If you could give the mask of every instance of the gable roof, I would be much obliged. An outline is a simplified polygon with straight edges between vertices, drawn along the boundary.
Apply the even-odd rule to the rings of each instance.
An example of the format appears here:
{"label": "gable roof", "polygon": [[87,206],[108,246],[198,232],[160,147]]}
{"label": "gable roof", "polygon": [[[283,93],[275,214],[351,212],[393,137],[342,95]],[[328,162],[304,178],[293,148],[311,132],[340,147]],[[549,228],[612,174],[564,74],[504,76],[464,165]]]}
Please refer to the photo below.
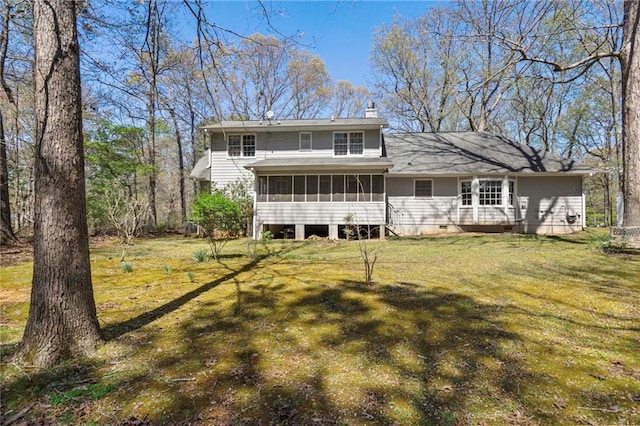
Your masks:
{"label": "gable roof", "polygon": [[385,134],[384,139],[387,156],[395,164],[389,174],[431,174],[436,175],[529,173],[570,174],[586,175],[595,172],[595,170],[574,160],[563,158],[556,154],[540,152],[527,145],[518,144],[510,140],[484,132],[472,132],[429,133]]}

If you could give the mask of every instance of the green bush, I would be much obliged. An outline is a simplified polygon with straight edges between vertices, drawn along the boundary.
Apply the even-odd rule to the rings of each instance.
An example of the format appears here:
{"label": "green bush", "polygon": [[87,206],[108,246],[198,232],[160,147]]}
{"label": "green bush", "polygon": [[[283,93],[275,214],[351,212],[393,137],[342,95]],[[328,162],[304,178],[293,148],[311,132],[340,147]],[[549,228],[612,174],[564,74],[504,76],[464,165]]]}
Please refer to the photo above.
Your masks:
{"label": "green bush", "polygon": [[192,256],[194,260],[198,263],[202,263],[208,261],[209,257],[208,251],[204,250],[197,250],[199,251],[194,252]]}
{"label": "green bush", "polygon": [[199,226],[204,237],[207,241],[211,249],[211,254],[214,259],[218,259],[224,247],[229,240],[238,236],[243,232],[245,226],[243,213],[240,204],[220,192],[210,194],[202,194],[197,197],[194,202],[191,209],[191,221]]}

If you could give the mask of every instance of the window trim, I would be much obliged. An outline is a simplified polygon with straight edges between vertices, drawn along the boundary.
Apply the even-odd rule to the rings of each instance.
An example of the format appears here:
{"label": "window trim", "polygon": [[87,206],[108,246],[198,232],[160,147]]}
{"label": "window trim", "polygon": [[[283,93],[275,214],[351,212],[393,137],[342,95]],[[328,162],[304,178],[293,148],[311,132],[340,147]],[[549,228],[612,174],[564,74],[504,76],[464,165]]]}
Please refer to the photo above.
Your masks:
{"label": "window trim", "polygon": [[[312,132],[299,132],[299,151],[302,152],[309,152],[313,151],[313,149]],[[309,148],[303,148],[302,145],[302,136],[304,135],[308,135],[309,137]]]}
{"label": "window trim", "polygon": [[[460,198],[460,208],[473,208],[473,179],[465,179],[460,181],[460,186],[459,190]],[[468,183],[469,188],[468,192],[463,193],[463,187],[465,183]],[[464,195],[468,193],[469,204],[464,204],[465,200]]]}
{"label": "window trim", "polygon": [[[508,177],[508,201],[506,206],[503,201],[505,198],[503,192],[503,179],[499,178],[483,177],[485,178],[469,179],[461,179],[459,182],[459,194],[460,200],[459,204],[460,208],[472,208],[476,205],[483,208],[490,207],[504,207],[513,208],[514,206],[516,186],[516,179],[512,177]],[[480,184],[483,182],[499,182],[500,200],[500,204],[482,204],[481,201],[482,197],[480,189]],[[463,185],[468,182],[469,188],[470,204],[464,204],[463,191]],[[476,179],[478,183],[478,188],[477,193],[474,193],[474,185],[473,183]]]}
{"label": "window trim", "polygon": [[[231,133],[227,134],[226,141],[226,154],[228,159],[245,158],[255,158],[257,149],[257,133]],[[240,136],[240,155],[230,155],[229,150],[229,139],[234,136]],[[253,136],[253,140],[254,144],[253,149],[253,155],[245,155],[245,136]]]}
{"label": "window trim", "polygon": [[[432,199],[434,196],[434,184],[433,179],[428,179],[416,178],[413,182],[413,194],[414,198],[421,199]],[[417,182],[430,182],[429,195],[418,195],[417,192]]]}
{"label": "window trim", "polygon": [[[365,152],[365,148],[366,144],[365,138],[366,132],[363,130],[354,130],[350,131],[349,130],[345,131],[334,131],[332,134],[333,157],[358,156],[363,156]],[[335,134],[347,134],[346,146],[346,154],[336,154]],[[362,135],[362,152],[358,153],[352,153],[352,148],[351,135],[357,133]]]}
{"label": "window trim", "polygon": [[478,201],[478,205],[484,207],[504,207],[503,196],[503,179],[498,180],[496,179],[479,179]]}

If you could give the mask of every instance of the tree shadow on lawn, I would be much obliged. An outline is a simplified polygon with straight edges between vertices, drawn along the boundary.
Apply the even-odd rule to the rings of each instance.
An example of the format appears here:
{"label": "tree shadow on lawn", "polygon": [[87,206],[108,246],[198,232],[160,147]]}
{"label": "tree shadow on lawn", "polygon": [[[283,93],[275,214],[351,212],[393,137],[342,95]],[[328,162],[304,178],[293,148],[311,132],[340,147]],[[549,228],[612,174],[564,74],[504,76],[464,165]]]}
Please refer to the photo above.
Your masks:
{"label": "tree shadow on lawn", "polygon": [[[298,276],[287,260],[261,257],[235,270],[222,263],[230,272],[144,314],[103,329],[110,340],[144,327],[145,347],[132,333],[117,340],[137,350],[129,355],[145,365],[144,371],[128,371],[128,359],[123,359],[113,405],[140,419],[147,418],[154,425],[188,421],[196,424],[430,424],[527,423],[531,417],[537,423],[557,423],[563,420],[561,411],[550,406],[549,395],[531,396],[540,385],[547,388],[554,378],[531,374],[525,358],[504,348],[527,343],[498,318],[502,304],[480,303],[471,297],[417,283],[403,282],[388,286],[379,284],[368,286],[353,281],[326,282],[323,274]],[[235,286],[235,300],[219,300],[214,296],[190,308],[192,314],[175,325],[180,343],[167,350],[163,330],[149,323],[178,310],[206,292],[226,282]],[[24,385],[17,380],[1,390],[15,391]]]}
{"label": "tree shadow on lawn", "polygon": [[116,377],[104,379],[99,370],[104,366],[104,362],[87,359],[75,359],[63,363],[53,368],[23,374],[9,381],[2,381],[0,385],[0,424],[6,425],[19,424],[51,424],[51,416],[58,417],[71,416],[78,418],[89,415],[91,410],[90,406],[91,402],[105,397],[124,385],[124,381]]}
{"label": "tree shadow on lawn", "polygon": [[223,263],[221,259],[229,259],[237,256],[221,257],[218,263],[230,272],[223,276],[186,293],[179,297],[153,309],[130,319],[119,323],[108,325],[102,329],[103,336],[106,341],[114,340],[124,334],[134,330],[139,329],[164,316],[178,309],[194,299],[223,283],[230,280],[235,280],[237,283],[236,277],[241,274],[255,269],[260,263],[276,254],[282,255],[296,249],[298,246],[291,245],[274,252],[270,251],[266,254],[258,255],[239,269],[235,270]]}
{"label": "tree shadow on lawn", "polygon": [[533,386],[546,378],[530,376],[518,358],[504,352],[498,343],[520,341],[494,318],[495,306],[478,303],[469,297],[414,285],[368,287],[350,282],[324,285],[282,274],[271,287],[250,282],[255,276],[237,282],[237,288],[244,287],[231,316],[205,305],[199,307],[193,318],[180,324],[188,344],[179,356],[159,355],[150,360],[152,372],[178,368],[183,376],[197,378],[177,391],[171,386],[163,411],[172,415],[156,419],[160,422],[200,419],[206,424],[452,424],[478,421],[474,417],[483,403],[496,412],[500,422],[519,409],[543,422],[553,422],[553,415],[539,407],[523,407],[520,389]]}

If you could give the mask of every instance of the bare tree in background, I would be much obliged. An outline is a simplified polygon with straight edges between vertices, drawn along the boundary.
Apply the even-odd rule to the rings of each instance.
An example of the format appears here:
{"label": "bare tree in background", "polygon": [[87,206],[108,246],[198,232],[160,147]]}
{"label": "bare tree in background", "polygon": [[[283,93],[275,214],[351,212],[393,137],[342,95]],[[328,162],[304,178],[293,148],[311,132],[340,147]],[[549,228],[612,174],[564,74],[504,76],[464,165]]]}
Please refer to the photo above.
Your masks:
{"label": "bare tree in background", "polygon": [[[7,154],[7,146],[4,125],[4,115],[0,109],[0,244],[4,244],[10,241],[16,240],[12,225],[11,218],[10,196],[9,189],[9,178]],[[4,7],[5,11],[0,32],[0,82],[4,96],[8,102],[14,105],[14,101],[11,90],[5,80],[5,66],[7,55],[9,39],[9,25],[12,13],[12,6],[9,0],[4,0]]]}
{"label": "bare tree in background", "polygon": [[344,80],[338,80],[334,86],[333,90],[331,107],[332,115],[337,118],[349,118],[356,117],[361,114],[366,104],[371,98],[371,93],[363,86],[355,87],[351,82]]}
{"label": "bare tree in background", "polygon": [[[578,78],[606,58],[618,58],[620,62],[622,81],[622,138],[622,190],[624,202],[623,227],[640,227],[640,61],[639,2],[634,0],[625,0],[623,4],[624,12],[622,23],[623,34],[622,46],[612,46],[607,35],[618,27],[618,23],[585,25],[577,28],[558,28],[554,34],[570,31],[578,34],[585,51],[584,55],[572,62],[566,62],[560,58],[549,55],[539,55],[524,37],[518,40],[504,38],[504,42],[512,49],[521,55],[522,60],[548,65],[554,72],[562,74],[575,73],[574,77],[570,75],[565,78],[569,80]],[[551,7],[551,14],[555,11]]]}

